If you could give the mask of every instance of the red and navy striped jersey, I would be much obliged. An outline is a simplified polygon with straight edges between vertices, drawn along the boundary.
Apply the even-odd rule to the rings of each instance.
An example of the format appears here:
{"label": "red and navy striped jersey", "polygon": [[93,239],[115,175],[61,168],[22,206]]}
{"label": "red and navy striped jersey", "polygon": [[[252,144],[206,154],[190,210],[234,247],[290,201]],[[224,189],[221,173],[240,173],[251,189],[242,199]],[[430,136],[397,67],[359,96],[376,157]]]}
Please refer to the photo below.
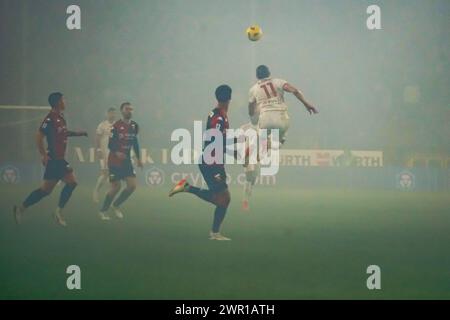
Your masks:
{"label": "red and navy striped jersey", "polygon": [[[111,135],[108,146],[111,152],[109,153],[108,160],[109,165],[116,166],[122,165],[124,161],[131,161],[131,149],[133,148],[138,149],[138,142],[137,137],[139,130],[138,124],[132,120],[128,123],[122,119],[115,122],[112,127]],[[122,160],[117,157],[116,152],[121,152],[126,155],[126,159]]]}
{"label": "red and navy striped jersey", "polygon": [[47,153],[50,159],[55,160],[60,160],[65,158],[65,154],[67,145],[67,129],[66,122],[64,118],[62,113],[55,111],[51,111],[46,117],[42,123],[39,129],[46,137],[47,141]]}
{"label": "red and navy striped jersey", "polygon": [[[222,134],[223,142],[223,160],[221,164],[223,165],[224,161],[224,156],[226,149],[226,131],[229,127],[228,117],[226,111],[223,110],[216,107],[210,112],[208,117],[206,126],[206,130],[213,129],[219,130]],[[208,141],[209,138],[205,139],[203,151],[211,143],[215,140],[213,136],[211,140],[212,141]],[[214,153],[211,154],[214,156]],[[214,163],[212,164],[219,165]]]}

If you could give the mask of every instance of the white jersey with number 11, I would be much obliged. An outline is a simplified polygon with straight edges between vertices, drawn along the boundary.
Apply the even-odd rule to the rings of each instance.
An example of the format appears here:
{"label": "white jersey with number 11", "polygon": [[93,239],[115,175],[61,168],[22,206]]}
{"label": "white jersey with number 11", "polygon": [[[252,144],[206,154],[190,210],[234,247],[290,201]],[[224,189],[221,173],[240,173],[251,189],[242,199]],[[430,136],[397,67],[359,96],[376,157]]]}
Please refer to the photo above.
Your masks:
{"label": "white jersey with number 11", "polygon": [[287,111],[287,106],[284,101],[284,90],[283,88],[287,81],[281,79],[271,78],[267,78],[258,80],[256,84],[252,86],[249,92],[249,103],[256,103],[256,107],[258,112],[273,111]]}

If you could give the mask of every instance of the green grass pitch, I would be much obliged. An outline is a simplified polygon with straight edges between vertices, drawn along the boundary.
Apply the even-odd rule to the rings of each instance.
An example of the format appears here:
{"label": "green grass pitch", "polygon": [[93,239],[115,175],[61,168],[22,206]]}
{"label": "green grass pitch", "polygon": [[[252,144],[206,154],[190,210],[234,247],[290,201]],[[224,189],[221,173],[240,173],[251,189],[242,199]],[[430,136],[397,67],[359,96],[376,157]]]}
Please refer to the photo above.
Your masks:
{"label": "green grass pitch", "polygon": [[[12,222],[11,205],[21,200],[32,189],[14,186],[1,186],[0,247],[0,299],[369,299],[450,299],[450,197],[448,193],[408,193],[381,191],[315,190],[264,187],[254,189],[251,212],[240,212],[241,189],[231,188],[232,200],[222,232],[232,238],[231,242],[208,241],[208,235],[212,218],[212,206],[185,193],[169,199],[165,190],[140,187],[124,206],[125,220],[99,221],[97,207],[91,201],[89,188],[79,187],[69,203],[66,212],[69,227],[65,229],[56,225],[50,217],[60,189],[28,211],[25,222],[19,227]],[[373,264],[381,267],[381,290],[368,290],[366,286],[366,267]],[[73,264],[81,267],[81,290],[66,289],[66,267]]]}

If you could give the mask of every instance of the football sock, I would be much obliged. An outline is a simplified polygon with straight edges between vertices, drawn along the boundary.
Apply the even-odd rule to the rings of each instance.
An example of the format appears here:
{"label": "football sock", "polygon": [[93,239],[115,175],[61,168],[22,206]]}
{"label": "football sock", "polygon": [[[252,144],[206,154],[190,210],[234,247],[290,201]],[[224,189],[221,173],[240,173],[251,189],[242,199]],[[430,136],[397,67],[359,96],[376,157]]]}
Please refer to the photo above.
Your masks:
{"label": "football sock", "polygon": [[133,193],[134,189],[129,189],[127,188],[123,190],[113,204],[114,207],[119,207],[123,202],[127,200],[129,196]]}
{"label": "football sock", "polygon": [[227,207],[223,207],[217,206],[215,210],[214,215],[212,230],[213,233],[218,233],[220,230],[221,225],[224,219],[227,209]]}
{"label": "football sock", "polygon": [[189,185],[187,192],[194,194],[200,198],[208,202],[212,202],[212,197],[213,193],[209,190],[202,189],[194,186]]}
{"label": "football sock", "polygon": [[107,193],[104,200],[101,210],[101,212],[105,212],[109,209],[112,202],[114,198],[114,196],[113,196],[108,193]]}
{"label": "football sock", "polygon": [[58,207],[62,209],[63,208],[64,208],[71,196],[74,189],[76,188],[77,184],[66,184],[62,190],[60,194],[59,202]]}
{"label": "football sock", "polygon": [[26,208],[33,205],[38,202],[43,198],[47,196],[49,194],[43,190],[40,188],[39,188],[30,193],[29,195],[22,204],[23,208]]}

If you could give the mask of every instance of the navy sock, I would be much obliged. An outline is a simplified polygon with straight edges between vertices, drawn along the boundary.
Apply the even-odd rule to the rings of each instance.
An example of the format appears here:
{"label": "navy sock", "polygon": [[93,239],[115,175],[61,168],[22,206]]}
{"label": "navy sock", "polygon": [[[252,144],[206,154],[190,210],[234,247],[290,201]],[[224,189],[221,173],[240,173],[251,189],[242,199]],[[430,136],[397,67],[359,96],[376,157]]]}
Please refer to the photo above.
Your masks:
{"label": "navy sock", "polygon": [[109,194],[106,194],[101,210],[101,212],[105,212],[109,209],[112,202],[114,198],[114,196],[112,196],[108,193]]}
{"label": "navy sock", "polygon": [[194,194],[200,198],[208,202],[212,202],[212,199],[213,193],[209,190],[202,189],[194,186],[189,186],[187,192]]}
{"label": "navy sock", "polygon": [[115,201],[113,204],[115,207],[119,207],[123,202],[127,200],[129,196],[133,193],[134,190],[128,189],[124,189],[119,196]]}
{"label": "navy sock", "polygon": [[27,197],[23,203],[23,207],[26,208],[31,206],[35,204],[48,195],[48,193],[43,190],[39,188],[31,192],[28,197]]}
{"label": "navy sock", "polygon": [[59,203],[58,205],[60,209],[64,208],[71,196],[73,191],[76,187],[78,185],[74,184],[66,184],[62,190],[60,194]]}
{"label": "navy sock", "polygon": [[227,209],[227,207],[223,207],[217,206],[214,213],[214,218],[213,222],[212,231],[214,233],[216,233],[220,231],[220,228],[225,216]]}

